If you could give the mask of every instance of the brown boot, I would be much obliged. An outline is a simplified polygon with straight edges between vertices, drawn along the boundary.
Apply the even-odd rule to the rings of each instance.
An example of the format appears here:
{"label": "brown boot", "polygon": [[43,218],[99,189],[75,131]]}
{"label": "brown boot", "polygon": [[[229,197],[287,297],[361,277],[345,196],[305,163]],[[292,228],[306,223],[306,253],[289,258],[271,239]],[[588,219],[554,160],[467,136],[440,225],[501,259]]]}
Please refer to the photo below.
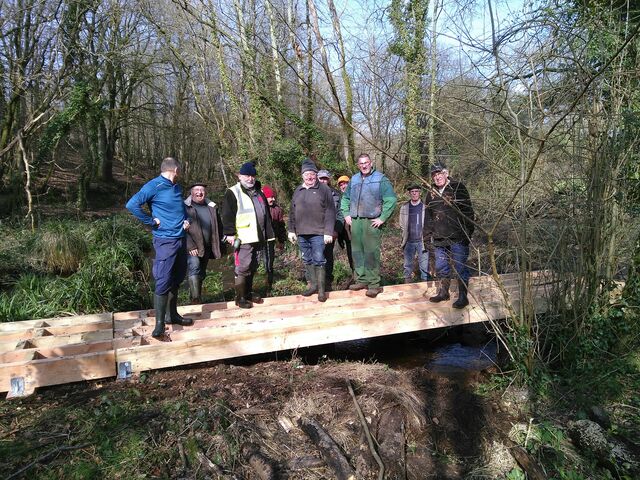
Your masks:
{"label": "brown boot", "polygon": [[450,283],[450,278],[446,278],[441,280],[439,286],[438,291],[436,295],[429,298],[429,302],[437,303],[451,299],[449,293]]}

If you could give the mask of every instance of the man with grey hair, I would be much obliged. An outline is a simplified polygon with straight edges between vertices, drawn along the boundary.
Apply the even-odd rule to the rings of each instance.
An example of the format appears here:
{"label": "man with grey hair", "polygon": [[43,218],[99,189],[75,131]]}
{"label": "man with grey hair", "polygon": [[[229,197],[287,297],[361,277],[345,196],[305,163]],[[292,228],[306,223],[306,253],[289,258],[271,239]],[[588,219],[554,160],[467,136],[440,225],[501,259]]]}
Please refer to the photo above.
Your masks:
{"label": "man with grey hair", "polygon": [[[162,162],[160,175],[147,183],[127,202],[126,208],[144,224],[152,228],[155,257],[152,270],[155,281],[154,304],[156,324],[151,336],[158,338],[164,336],[165,324],[192,325],[193,320],[179,315],[177,311],[177,294],[179,286],[185,278],[187,267],[187,262],[185,232],[190,226],[182,198],[182,189],[177,180],[181,172],[181,165],[175,158],[167,157]],[[150,214],[142,209],[146,205]]]}
{"label": "man with grey hair", "polygon": [[431,238],[434,246],[436,275],[439,283],[436,295],[429,298],[430,302],[437,303],[449,300],[450,274],[451,276],[450,262],[458,279],[458,297],[451,307],[461,309],[469,304],[467,292],[470,273],[467,264],[470,240],[474,230],[475,215],[469,194],[464,184],[449,177],[449,172],[444,164],[439,163],[431,166],[432,187],[425,198],[424,238]]}

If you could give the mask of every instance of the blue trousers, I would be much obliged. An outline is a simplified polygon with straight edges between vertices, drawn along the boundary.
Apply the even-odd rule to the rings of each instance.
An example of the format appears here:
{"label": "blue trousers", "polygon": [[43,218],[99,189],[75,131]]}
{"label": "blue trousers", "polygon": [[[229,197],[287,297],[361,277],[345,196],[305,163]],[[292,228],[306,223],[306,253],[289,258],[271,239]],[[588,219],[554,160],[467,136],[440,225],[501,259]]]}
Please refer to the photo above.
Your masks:
{"label": "blue trousers", "polygon": [[407,242],[404,247],[404,278],[411,278],[414,268],[414,260],[417,255],[420,272],[420,276],[421,280],[425,281],[429,279],[429,253],[425,250],[423,241],[416,242]]}
{"label": "blue trousers", "polygon": [[298,235],[298,243],[302,257],[303,263],[306,265],[312,265],[321,266],[325,265],[326,261],[324,254],[324,240],[323,235]]}
{"label": "blue trousers", "polygon": [[155,294],[160,295],[164,295],[174,288],[178,288],[186,276],[187,266],[186,238],[165,238],[153,237],[153,244],[155,251],[155,258],[153,262],[152,273],[155,280]]}
{"label": "blue trousers", "polygon": [[458,278],[468,284],[470,273],[466,264],[469,253],[469,245],[461,243],[455,243],[449,246],[435,246],[436,275],[440,279],[445,278],[449,278],[451,274],[450,261],[453,265],[454,271]]}

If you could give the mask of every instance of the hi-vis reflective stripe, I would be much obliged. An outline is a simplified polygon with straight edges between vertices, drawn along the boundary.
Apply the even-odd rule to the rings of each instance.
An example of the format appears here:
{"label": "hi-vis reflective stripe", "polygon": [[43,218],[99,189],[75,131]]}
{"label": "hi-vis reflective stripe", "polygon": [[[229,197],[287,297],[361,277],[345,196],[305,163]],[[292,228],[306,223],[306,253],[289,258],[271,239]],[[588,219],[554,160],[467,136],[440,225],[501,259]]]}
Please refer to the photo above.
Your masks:
{"label": "hi-vis reflective stripe", "polygon": [[236,229],[237,235],[243,244],[251,243],[255,243],[259,241],[258,228],[256,215],[252,200],[242,191],[239,183],[230,188],[237,200]]}

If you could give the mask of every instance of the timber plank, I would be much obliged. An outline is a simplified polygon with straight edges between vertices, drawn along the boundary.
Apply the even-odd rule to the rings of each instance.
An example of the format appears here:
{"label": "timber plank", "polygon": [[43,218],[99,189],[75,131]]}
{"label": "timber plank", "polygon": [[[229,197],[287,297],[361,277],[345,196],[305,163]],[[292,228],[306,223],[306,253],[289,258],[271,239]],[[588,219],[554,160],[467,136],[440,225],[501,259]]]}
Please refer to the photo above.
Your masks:
{"label": "timber plank", "polygon": [[[266,298],[263,304],[256,305],[250,310],[240,309],[232,302],[225,302],[218,304],[208,304],[179,307],[179,312],[195,320],[219,318],[221,316],[228,318],[252,317],[265,314],[280,315],[293,307],[297,310],[317,310],[319,305],[313,297],[304,297],[300,295]],[[333,301],[340,300],[342,306],[352,308],[369,308],[373,302],[395,298],[408,300],[413,297],[427,298],[435,293],[434,282],[422,282],[413,284],[385,286],[383,291],[376,300],[369,299],[362,292],[356,292],[347,290],[330,292],[328,301],[322,308],[330,308]],[[153,326],[155,322],[153,309],[133,312],[126,312],[122,315],[114,313],[114,327],[116,332],[143,326]],[[500,295],[496,284],[491,277],[473,277],[470,282],[470,294],[472,295],[479,289],[495,289],[496,294]],[[505,288],[509,291],[513,291],[515,279],[506,279]],[[455,287],[452,292],[456,291]]]}
{"label": "timber plank", "polygon": [[[131,362],[133,372],[248,355],[365,338],[464,324],[487,321],[492,318],[503,318],[506,313],[504,306],[498,304],[484,307],[475,307],[458,310],[447,307],[434,307],[408,315],[406,312],[348,320],[325,317],[320,321],[302,321],[297,324],[255,332],[252,328],[233,332],[227,332],[223,335],[203,336],[203,332],[193,338],[184,339],[133,348],[120,349],[116,351],[117,362],[127,361]],[[539,302],[538,308],[541,312],[545,307],[544,302]]]}
{"label": "timber plank", "polygon": [[[98,331],[79,333],[70,335],[56,336],[35,337],[23,340],[27,346],[26,348],[50,348],[69,344],[84,343],[92,341],[113,339],[113,330],[96,330]],[[4,353],[10,351],[15,350],[18,342],[9,340],[11,341],[0,341],[0,353]]]}
{"label": "timber plank", "polygon": [[[260,323],[272,321],[281,322],[304,315],[311,319],[320,318],[324,316],[340,316],[346,314],[360,316],[376,312],[381,309],[413,306],[420,309],[429,309],[437,306],[427,301],[424,292],[415,291],[419,295],[411,296],[404,296],[397,293],[381,294],[374,300],[358,295],[354,291],[352,296],[344,300],[329,299],[326,303],[321,304],[314,300],[300,296],[301,304],[266,307],[260,304],[249,310],[236,308],[234,312],[212,312],[209,318],[197,319],[192,327],[168,326],[168,332],[186,332],[206,328],[228,328],[238,325],[251,325],[257,329],[262,328]],[[488,288],[484,287],[479,292],[477,288],[470,289],[470,300],[472,304],[480,304],[488,302],[499,302],[503,300],[502,293],[495,287]],[[155,324],[155,320],[147,325],[138,324],[129,334],[140,335],[149,335]],[[512,288],[506,291],[512,295],[517,294],[517,289]],[[444,305],[450,304],[452,302],[445,302]],[[361,311],[367,312],[365,314],[359,313]],[[118,337],[120,332],[115,332]]]}
{"label": "timber plank", "polygon": [[101,352],[140,345],[143,343],[143,339],[139,337],[137,338],[132,338],[108,340],[58,346],[51,348],[42,348],[38,349],[34,348],[13,351],[0,354],[0,364],[9,363],[14,363],[36,358],[43,359],[59,357],[65,357],[91,353]]}
{"label": "timber plank", "polygon": [[0,365],[0,392],[10,391],[11,378],[20,377],[24,379],[26,392],[38,387],[95,379],[111,377],[116,376],[115,350],[101,352],[51,359],[40,359],[4,364]]}
{"label": "timber plank", "polygon": [[0,339],[4,341],[26,339],[45,336],[63,336],[86,332],[101,330],[112,330],[114,323],[110,320],[107,322],[97,322],[85,324],[58,326],[48,326],[41,328],[33,328],[22,330],[7,331],[0,333]]}
{"label": "timber plank", "polygon": [[[233,302],[219,302],[221,303],[182,306],[177,309],[182,316],[186,314],[192,318],[199,318],[191,314],[200,314],[223,311],[233,312],[239,310]],[[437,286],[435,281],[384,286],[384,291],[379,297],[390,294],[412,295],[421,292],[434,292]],[[264,303],[258,306],[262,308],[273,306],[296,305],[303,301],[308,301],[309,299],[300,295],[287,295],[289,296],[269,297],[264,298]],[[113,318],[117,326],[121,321],[131,320],[141,320],[155,315],[154,310],[141,310],[137,311],[114,313]],[[357,292],[346,290],[336,290],[329,293],[329,298],[337,299],[366,298],[363,291]],[[491,276],[471,277],[470,286],[478,285],[497,285]],[[520,273],[502,275],[501,279],[507,287],[515,283],[520,283]],[[544,280],[548,275],[544,272],[532,272],[532,280],[539,282]]]}
{"label": "timber plank", "polygon": [[63,317],[58,317],[43,319],[31,320],[12,322],[4,322],[0,323],[0,336],[5,332],[9,332],[25,330],[33,328],[39,328],[56,327],[76,325],[85,325],[93,323],[112,322],[112,313],[101,313],[99,314],[94,314]]}
{"label": "timber plank", "polygon": [[[436,282],[428,282],[386,286],[377,299],[368,299],[362,291],[332,291],[326,303],[298,295],[265,298],[265,302],[249,310],[240,309],[232,302],[179,307],[180,313],[195,319],[194,325],[189,327],[169,326],[165,342],[149,336],[155,324],[154,310],[147,310],[0,323],[0,391],[8,391],[12,377],[22,377],[25,381],[25,391],[32,391],[36,387],[96,378],[112,377],[117,374],[116,362],[131,361],[133,372],[329,343],[505,318],[508,314],[502,293],[491,276],[471,277],[469,293],[471,305],[459,311],[450,307],[456,295],[456,282],[452,282],[452,301],[435,304],[430,303],[427,298],[435,292]],[[510,274],[501,276],[501,282],[516,311],[520,305],[521,282],[534,287],[527,290],[528,296],[524,301],[532,304],[539,313],[547,310],[547,296],[555,282],[549,272],[531,272],[531,275]]]}

